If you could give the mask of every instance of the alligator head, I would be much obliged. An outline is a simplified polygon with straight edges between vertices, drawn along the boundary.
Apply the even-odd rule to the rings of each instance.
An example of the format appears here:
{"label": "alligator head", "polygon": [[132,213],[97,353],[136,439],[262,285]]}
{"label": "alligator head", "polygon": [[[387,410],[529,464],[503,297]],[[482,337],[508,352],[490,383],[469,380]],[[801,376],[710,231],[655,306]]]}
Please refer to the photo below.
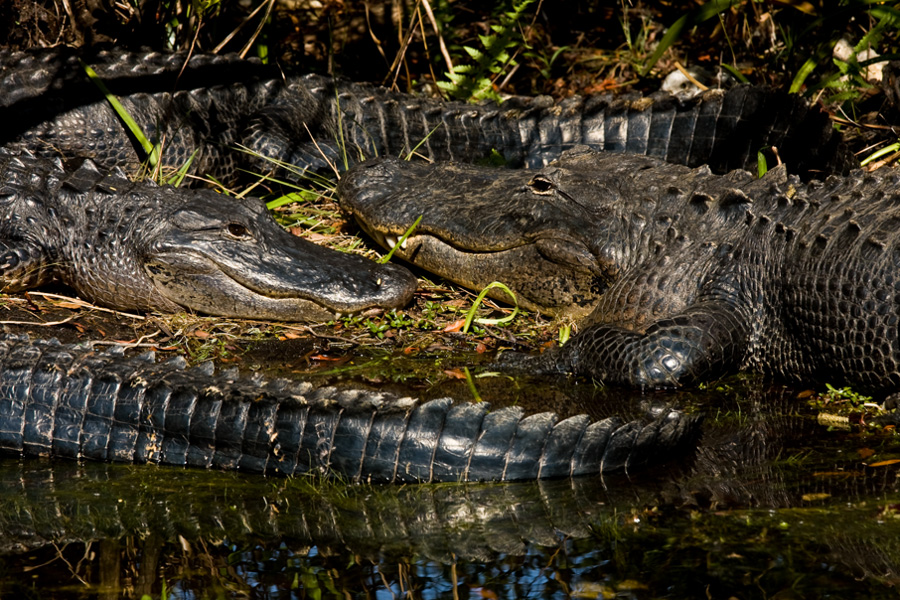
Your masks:
{"label": "alligator head", "polygon": [[[609,180],[594,178],[592,170],[579,168],[580,150],[574,150],[546,168],[537,171],[497,169],[457,164],[438,166],[384,158],[357,165],[342,176],[339,189],[342,207],[355,216],[362,229],[383,245],[391,248],[421,215],[421,220],[397,251],[397,255],[419,267],[477,291],[495,280],[506,284],[516,295],[520,306],[552,315],[576,318],[589,314],[610,284],[618,277],[624,257],[621,240],[635,238],[624,234],[623,228],[634,227],[637,221],[619,216],[617,190]],[[497,299],[509,301],[498,289]]]}
{"label": "alligator head", "polygon": [[275,223],[258,199],[227,198],[210,192],[191,193],[187,201],[175,205],[154,225],[152,232],[139,241],[138,261],[143,272],[161,296],[174,304],[207,314],[236,317],[293,321],[321,320],[374,307],[394,308],[408,303],[416,287],[416,279],[407,270],[395,265],[379,264],[361,257],[324,248],[290,234]]}

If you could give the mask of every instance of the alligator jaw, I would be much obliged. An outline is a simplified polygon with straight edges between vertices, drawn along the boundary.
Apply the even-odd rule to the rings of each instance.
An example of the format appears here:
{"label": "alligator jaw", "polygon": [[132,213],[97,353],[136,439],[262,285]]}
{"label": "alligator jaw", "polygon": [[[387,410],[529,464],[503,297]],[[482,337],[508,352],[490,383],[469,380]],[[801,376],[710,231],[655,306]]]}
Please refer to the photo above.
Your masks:
{"label": "alligator jaw", "polygon": [[382,268],[367,274],[370,280],[361,283],[376,290],[372,293],[355,295],[349,290],[327,296],[324,290],[309,290],[299,286],[293,290],[294,295],[281,295],[283,291],[254,289],[255,282],[242,281],[240,277],[203,256],[172,253],[168,255],[158,254],[154,261],[145,265],[147,272],[162,295],[176,304],[201,313],[228,317],[270,320],[311,322],[339,318],[344,315],[372,308],[395,308],[408,304],[416,285],[416,279],[402,267],[391,265],[374,265]]}
{"label": "alligator jaw", "polygon": [[[592,270],[589,265],[578,264],[576,258],[582,258],[588,253],[582,244],[561,244],[572,251],[567,255],[568,260],[561,260],[559,255],[551,258],[545,248],[560,246],[548,240],[539,240],[501,250],[479,251],[460,248],[434,235],[424,234],[407,236],[395,251],[396,256],[429,272],[435,273],[469,289],[482,290],[494,281],[502,282],[515,293],[515,302],[522,308],[565,319],[579,319],[591,313],[606,286],[603,277]],[[359,223],[365,232],[384,248],[393,249],[401,236],[381,233],[377,229],[369,228],[360,218]],[[511,302],[509,295],[501,288],[490,288],[488,295],[501,302]],[[523,270],[522,265],[529,265]]]}

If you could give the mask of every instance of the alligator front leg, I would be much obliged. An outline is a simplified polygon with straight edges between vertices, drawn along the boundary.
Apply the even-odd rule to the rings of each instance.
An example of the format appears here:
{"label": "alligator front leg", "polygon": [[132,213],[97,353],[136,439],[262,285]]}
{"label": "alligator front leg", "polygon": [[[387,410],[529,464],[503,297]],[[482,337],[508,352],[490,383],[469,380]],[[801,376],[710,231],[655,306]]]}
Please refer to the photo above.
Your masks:
{"label": "alligator front leg", "polygon": [[[58,259],[53,245],[62,236],[50,226],[42,212],[42,197],[47,195],[46,189],[35,189],[34,179],[43,176],[34,172],[32,160],[0,152],[0,224],[0,293],[15,293],[50,283],[56,279]],[[56,167],[57,163],[47,161],[46,165]]]}
{"label": "alligator front leg", "polygon": [[55,279],[55,270],[49,266],[53,261],[48,258],[44,250],[37,244],[23,239],[16,243],[10,242],[0,239],[0,293],[15,293],[50,283]]}
{"label": "alligator front leg", "polygon": [[748,321],[733,307],[714,302],[695,305],[675,316],[655,321],[641,333],[605,324],[590,326],[564,346],[552,349],[535,360],[542,370],[586,375],[604,384],[619,384],[642,387],[672,387],[714,379],[740,367],[748,351]]}

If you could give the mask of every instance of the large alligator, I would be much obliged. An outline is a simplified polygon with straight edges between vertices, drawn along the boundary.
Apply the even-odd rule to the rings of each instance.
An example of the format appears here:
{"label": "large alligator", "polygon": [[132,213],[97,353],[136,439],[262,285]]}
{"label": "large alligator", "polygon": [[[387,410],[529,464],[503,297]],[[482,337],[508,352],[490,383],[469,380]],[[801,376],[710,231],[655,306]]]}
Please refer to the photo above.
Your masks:
{"label": "large alligator", "polygon": [[0,450],[4,453],[233,469],[289,474],[322,473],[355,482],[503,481],[576,476],[638,467],[665,459],[696,436],[699,418],[666,408],[655,409],[646,419],[626,422],[615,416],[591,423],[586,414],[559,420],[553,412],[526,416],[518,406],[491,411],[486,403],[455,403],[448,397],[425,402],[354,388],[317,387],[309,382],[270,381],[242,378],[232,371],[215,373],[210,362],[186,371],[183,358],[157,363],[151,353],[129,358],[121,352],[95,352],[86,347],[5,336],[0,337]]}
{"label": "large alligator", "polygon": [[584,374],[601,382],[651,387],[673,386],[710,380],[740,369],[751,369],[791,380],[844,381],[877,390],[900,389],[900,339],[898,329],[900,272],[898,226],[900,219],[899,173],[859,173],[805,184],[778,167],[759,179],[739,170],[724,177],[639,156],[615,156],[580,148],[540,171],[518,172],[461,165],[422,165],[384,158],[352,169],[341,181],[342,202],[377,240],[394,240],[421,215],[421,221],[398,255],[461,284],[479,288],[494,280],[505,281],[516,293],[521,305],[582,319],[579,334],[566,344],[526,361],[530,369]]}
{"label": "large alligator", "polygon": [[289,234],[273,221],[256,198],[228,198],[208,190],[190,190],[129,181],[122,173],[102,174],[90,160],[73,170],[64,170],[61,164],[28,156],[13,156],[0,152],[0,292],[17,292],[58,280],[74,289],[84,298],[115,309],[173,311],[185,308],[220,316],[297,321],[327,320],[341,314],[377,307],[393,308],[407,304],[416,288],[416,279],[402,267],[377,264],[361,257],[326,249]]}
{"label": "large alligator", "polygon": [[826,115],[798,97],[743,85],[726,92],[714,91],[685,102],[661,92],[642,99],[636,95],[576,97],[557,102],[546,97],[509,99],[501,105],[471,105],[410,96],[373,85],[352,83],[316,75],[286,76],[275,67],[237,58],[197,55],[117,52],[81,53],[58,49],[23,52],[0,51],[0,113],[4,121],[0,145],[14,151],[28,150],[54,156],[91,158],[104,168],[133,169],[145,158],[77,61],[89,62],[152,141],[162,143],[164,164],[180,168],[197,149],[191,171],[230,182],[239,169],[269,173],[273,165],[235,148],[239,145],[265,157],[319,172],[374,156],[405,155],[413,151],[432,159],[474,162],[499,152],[509,166],[543,167],[566,149],[582,143],[606,151],[641,153],[692,166],[708,163],[722,173],[738,167],[755,168],[758,150],[777,145],[780,157],[798,174],[844,172],[856,161],[841,144]]}

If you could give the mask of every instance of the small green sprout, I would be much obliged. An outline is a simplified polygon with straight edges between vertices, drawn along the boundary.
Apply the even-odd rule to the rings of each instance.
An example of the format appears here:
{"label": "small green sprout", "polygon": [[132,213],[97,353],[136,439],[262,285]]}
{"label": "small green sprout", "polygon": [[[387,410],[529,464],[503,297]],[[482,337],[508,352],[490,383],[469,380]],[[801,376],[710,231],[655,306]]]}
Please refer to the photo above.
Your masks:
{"label": "small green sprout", "polygon": [[[511,322],[519,312],[519,309],[515,295],[505,284],[495,281],[486,286],[479,294],[476,298],[472,306],[467,313],[462,332],[467,333],[473,321],[479,324],[492,325],[503,324]],[[511,297],[514,308],[512,313],[506,317],[498,319],[475,319],[475,313],[478,307],[485,298],[488,292],[494,288],[498,288],[506,292]]]}

